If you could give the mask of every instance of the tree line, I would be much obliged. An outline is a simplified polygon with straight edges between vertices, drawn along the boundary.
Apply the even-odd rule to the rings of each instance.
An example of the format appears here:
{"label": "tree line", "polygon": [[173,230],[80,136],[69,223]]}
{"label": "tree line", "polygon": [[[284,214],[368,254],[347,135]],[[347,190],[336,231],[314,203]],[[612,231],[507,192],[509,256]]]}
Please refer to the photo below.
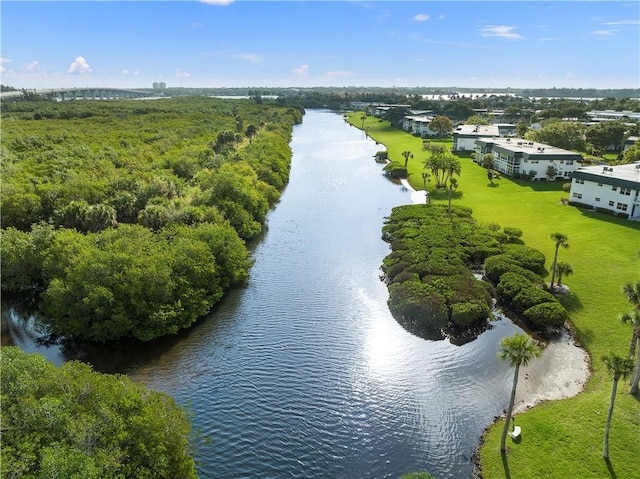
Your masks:
{"label": "tree line", "polygon": [[99,342],[128,338],[147,340],[186,328],[212,308],[228,288],[245,281],[251,264],[246,244],[260,233],[269,208],[277,202],[288,179],[291,154],[289,143],[293,125],[302,121],[302,109],[244,101],[193,97],[140,102],[16,102],[3,112],[1,205],[3,214],[1,274],[3,292],[35,295],[54,334]]}

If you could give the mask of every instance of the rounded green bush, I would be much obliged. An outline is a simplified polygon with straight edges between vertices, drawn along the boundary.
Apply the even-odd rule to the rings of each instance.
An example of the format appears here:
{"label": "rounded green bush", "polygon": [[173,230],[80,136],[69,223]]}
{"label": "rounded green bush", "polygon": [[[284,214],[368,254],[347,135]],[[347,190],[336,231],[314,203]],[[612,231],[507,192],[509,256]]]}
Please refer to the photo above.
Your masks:
{"label": "rounded green bush", "polygon": [[562,326],[569,316],[565,308],[557,301],[552,302],[544,302],[531,307],[524,311],[523,315],[528,322],[538,327],[558,327]]}
{"label": "rounded green bush", "polygon": [[550,293],[534,285],[530,285],[521,289],[519,293],[512,299],[512,306],[520,311],[524,311],[536,305],[549,302],[557,302],[554,296]]}

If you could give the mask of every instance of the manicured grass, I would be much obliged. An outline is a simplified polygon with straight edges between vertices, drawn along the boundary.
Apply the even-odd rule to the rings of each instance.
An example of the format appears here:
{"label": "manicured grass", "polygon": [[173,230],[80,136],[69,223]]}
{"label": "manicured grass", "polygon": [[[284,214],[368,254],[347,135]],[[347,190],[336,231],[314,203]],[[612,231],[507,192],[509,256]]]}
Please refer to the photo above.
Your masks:
{"label": "manicured grass", "polygon": [[[618,314],[632,309],[621,294],[621,285],[640,279],[640,224],[561,204],[560,199],[568,196],[562,189],[562,182],[520,182],[504,177],[494,180],[495,186],[490,185],[484,169],[467,158],[461,158],[462,172],[453,202],[473,208],[475,219],[482,223],[496,223],[522,229],[524,242],[546,254],[548,269],[553,259],[554,243],[549,237],[554,231],[568,235],[569,249],[560,249],[559,260],[572,264],[574,274],[562,280],[571,288],[571,293],[562,299],[570,314],[570,319],[581,342],[591,356],[593,374],[582,394],[566,400],[548,402],[516,417],[516,422],[523,428],[522,439],[517,443],[510,440],[505,461],[498,450],[503,421],[499,421],[488,430],[479,455],[484,479],[520,477],[525,478],[633,478],[640,477],[640,401],[628,394],[627,382],[619,381],[610,439],[610,464],[601,458],[604,429],[612,382],[601,361],[601,356],[611,351],[627,355],[632,328],[617,321]],[[371,137],[388,147],[390,158],[403,162],[401,151],[410,150],[415,154],[408,166],[410,183],[417,189],[422,189],[422,164],[427,155],[422,150],[422,140],[370,117],[365,124]],[[433,191],[431,201],[446,201],[446,195]],[[352,123],[361,126],[360,120]],[[359,119],[362,113],[353,116]]]}

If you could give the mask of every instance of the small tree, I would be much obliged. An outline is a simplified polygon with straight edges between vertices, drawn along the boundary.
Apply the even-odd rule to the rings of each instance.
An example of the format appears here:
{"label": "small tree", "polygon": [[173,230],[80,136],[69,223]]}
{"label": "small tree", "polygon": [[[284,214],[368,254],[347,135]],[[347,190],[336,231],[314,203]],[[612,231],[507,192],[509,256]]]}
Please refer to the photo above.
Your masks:
{"label": "small tree", "polygon": [[561,282],[563,277],[571,275],[574,272],[571,265],[569,263],[563,262],[558,262],[556,266],[557,280],[557,285],[561,287]]}
{"label": "small tree", "polygon": [[558,172],[557,168],[555,166],[551,165],[549,165],[546,171],[547,180],[552,181],[555,179]]}
{"label": "small tree", "polygon": [[402,152],[402,156],[403,156],[405,161],[404,164],[405,168],[407,167],[409,159],[412,158],[413,158],[413,154],[409,151],[407,150]]}
{"label": "small tree", "polygon": [[493,170],[494,164],[495,162],[493,154],[489,153],[486,153],[482,158],[482,165],[487,171],[487,177],[489,180],[491,185],[493,185],[493,179],[494,175]]}
{"label": "small tree", "polygon": [[457,190],[458,184],[457,180],[455,178],[451,178],[449,181],[449,185],[447,189],[448,191],[448,211],[449,217],[451,214],[451,209],[453,190]]}
{"label": "small tree", "polygon": [[620,317],[621,322],[632,324],[632,335],[629,354],[632,359],[635,356],[637,351],[638,356],[636,360],[635,368],[632,376],[630,393],[634,395],[638,394],[640,378],[640,280],[633,283],[628,283],[623,286],[622,291],[625,297],[633,306],[632,312],[623,314]]}
{"label": "small tree", "polygon": [[560,247],[567,248],[569,247],[568,241],[568,237],[562,233],[557,232],[550,235],[551,239],[555,242],[555,249],[554,258],[552,266],[552,276],[550,285],[553,289],[555,279],[557,259],[558,255],[558,251]]}
{"label": "small tree", "polygon": [[617,388],[618,379],[622,378],[625,379],[631,372],[633,368],[633,360],[612,353],[602,357],[602,359],[608,372],[613,376],[613,383],[611,396],[606,421],[603,445],[603,459],[609,459],[609,440],[610,428]]}
{"label": "small tree", "polygon": [[429,123],[429,128],[436,133],[439,137],[443,137],[450,133],[453,129],[453,125],[452,120],[445,116],[438,116]]}
{"label": "small tree", "polygon": [[504,427],[501,439],[501,444],[500,449],[502,454],[506,454],[506,439],[512,415],[518,379],[519,367],[522,365],[526,366],[530,360],[541,355],[542,351],[535,342],[531,341],[525,334],[520,333],[512,336],[505,337],[501,340],[498,354],[499,358],[508,361],[511,367],[515,367],[512,389]]}

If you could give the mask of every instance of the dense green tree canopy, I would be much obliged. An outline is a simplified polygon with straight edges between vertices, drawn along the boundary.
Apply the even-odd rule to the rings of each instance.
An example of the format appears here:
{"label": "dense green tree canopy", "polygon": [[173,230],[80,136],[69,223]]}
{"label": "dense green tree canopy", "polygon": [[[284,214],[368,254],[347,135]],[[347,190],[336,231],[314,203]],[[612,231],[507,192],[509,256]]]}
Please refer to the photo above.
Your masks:
{"label": "dense green tree canopy", "polygon": [[42,304],[53,333],[97,341],[131,338],[146,340],[183,329],[210,310],[227,289],[247,279],[249,264],[246,242],[258,236],[270,207],[277,202],[289,176],[291,152],[289,146],[293,124],[300,122],[303,114],[298,109],[248,101],[192,97],[144,102],[43,102],[11,104],[3,114],[3,133],[0,146],[3,179],[0,196],[3,217],[1,289],[6,292],[42,294]]}
{"label": "dense green tree canopy", "polygon": [[1,473],[3,478],[61,478],[94,479],[126,478],[171,479],[193,479],[197,477],[194,460],[189,447],[190,426],[184,411],[167,395],[148,390],[123,376],[99,374],[83,363],[72,361],[57,368],[38,355],[27,355],[16,347],[1,347],[1,368],[2,450]]}

